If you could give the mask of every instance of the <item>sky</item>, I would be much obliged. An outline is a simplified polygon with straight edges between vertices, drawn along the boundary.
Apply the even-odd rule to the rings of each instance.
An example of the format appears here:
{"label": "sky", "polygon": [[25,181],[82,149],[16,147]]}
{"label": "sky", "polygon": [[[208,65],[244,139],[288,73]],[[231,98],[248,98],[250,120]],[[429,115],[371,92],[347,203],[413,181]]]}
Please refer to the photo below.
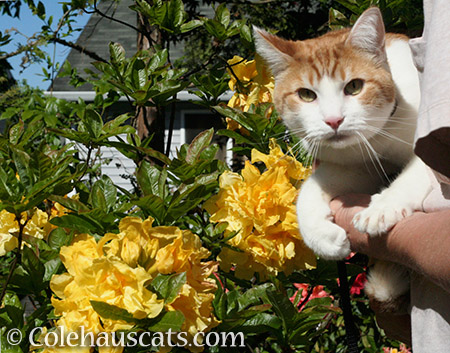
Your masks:
{"label": "sky", "polygon": [[[15,28],[26,36],[30,36],[35,33],[39,32],[44,22],[36,16],[33,15],[26,4],[23,4],[20,11],[20,18],[14,18],[7,15],[0,15],[0,31],[4,34],[7,29]],[[47,66],[46,62],[33,64],[22,72],[20,65],[23,55],[19,54],[7,60],[13,68],[12,75],[18,81],[25,79],[30,86],[40,88],[46,90],[50,85],[49,81],[43,81],[42,68]],[[52,0],[41,0],[45,7],[47,17],[53,14],[53,21],[52,28],[56,28],[59,18],[63,15],[61,4],[64,1]],[[40,48],[53,56],[55,50],[55,61],[62,65],[70,51],[70,48],[57,44],[52,43],[45,47]],[[2,51],[11,52],[17,49],[17,43],[26,44],[26,39],[24,36],[13,34],[13,41],[6,46],[1,48]],[[83,28],[89,19],[89,15],[83,14],[76,17],[76,23],[72,24],[73,28]],[[75,32],[72,36],[64,39],[75,42],[81,32]]]}

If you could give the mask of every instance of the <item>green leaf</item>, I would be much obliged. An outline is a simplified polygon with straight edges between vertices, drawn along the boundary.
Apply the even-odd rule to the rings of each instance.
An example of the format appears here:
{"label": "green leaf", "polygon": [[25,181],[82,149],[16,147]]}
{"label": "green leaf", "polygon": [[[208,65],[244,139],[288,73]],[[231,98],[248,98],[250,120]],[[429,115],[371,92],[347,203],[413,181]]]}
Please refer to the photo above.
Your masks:
{"label": "green leaf", "polygon": [[204,23],[204,27],[207,32],[221,42],[225,41],[228,37],[226,32],[226,28],[219,22],[218,21],[209,19]]}
{"label": "green leaf", "polygon": [[168,52],[167,48],[162,50],[158,50],[152,57],[148,65],[148,70],[152,72],[165,65],[168,59]]}
{"label": "green leaf", "polygon": [[227,7],[226,8],[226,3],[221,3],[216,10],[215,18],[226,28],[227,28],[230,22],[230,13]]}
{"label": "green leaf", "polygon": [[181,25],[181,33],[185,33],[190,31],[203,25],[204,22],[201,20],[192,20],[188,22]]}
{"label": "green leaf", "polygon": [[182,273],[169,275],[159,274],[152,280],[151,285],[151,291],[157,293],[160,298],[164,299],[167,304],[171,303],[175,300],[178,295],[181,288],[186,282],[186,273],[184,272]]}
{"label": "green leaf", "polygon": [[9,139],[11,144],[18,144],[19,141],[22,134],[24,130],[24,125],[23,121],[20,120],[19,122],[10,128],[9,133]]}
{"label": "green leaf", "polygon": [[109,45],[110,56],[111,62],[113,66],[116,66],[125,62],[125,51],[123,47],[118,43],[111,42]]}
{"label": "green leaf", "polygon": [[185,319],[184,315],[179,311],[169,311],[162,314],[154,324],[152,319],[152,322],[149,326],[145,326],[147,330],[153,332],[167,332],[170,328],[174,332],[178,332],[180,331]]}
{"label": "green leaf", "polygon": [[244,136],[239,133],[235,131],[223,129],[218,131],[217,132],[218,135],[226,136],[231,138],[236,141],[234,142],[237,144],[247,144],[252,145],[254,142],[250,139],[248,137]]}
{"label": "green leaf", "polygon": [[46,261],[44,265],[45,269],[45,273],[43,279],[45,281],[50,281],[53,275],[57,274],[59,270],[62,266],[62,262],[58,255],[56,258]]}
{"label": "green leaf", "polygon": [[214,298],[212,303],[216,317],[220,320],[224,320],[226,313],[226,294],[223,288],[223,284],[219,278],[215,277],[216,282],[217,286],[217,289],[214,295]]}
{"label": "green leaf", "polygon": [[243,25],[240,29],[240,37],[241,41],[247,48],[251,48],[253,45],[252,33],[250,27],[246,25]]}
{"label": "green leaf", "polygon": [[128,113],[125,113],[108,122],[104,124],[103,130],[107,133],[114,130],[115,129],[127,121],[130,117]]}
{"label": "green leaf", "polygon": [[200,154],[211,142],[214,132],[214,128],[202,132],[196,136],[189,146],[186,157],[186,161],[188,164],[192,164],[199,158]]}
{"label": "green leaf", "polygon": [[147,98],[151,98],[156,105],[162,105],[170,103],[169,98],[171,98],[188,86],[189,82],[185,82],[178,80],[173,79],[169,79],[158,83],[152,88],[152,90],[147,93]]}
{"label": "green leaf", "polygon": [[21,195],[17,195],[18,191],[17,186],[18,182],[15,176],[13,171],[9,168],[5,170],[4,166],[0,167],[0,192],[1,200],[4,201],[14,199]]}
{"label": "green leaf", "polygon": [[297,310],[287,296],[280,292],[276,290],[268,290],[266,293],[270,304],[272,305],[274,311],[281,320],[282,320],[284,333],[287,333],[293,326],[294,321],[297,314]]}
{"label": "green leaf", "polygon": [[33,250],[28,247],[25,246],[23,250],[22,257],[22,263],[24,268],[31,274],[42,277],[43,273],[44,275],[44,270],[45,270],[43,265],[40,261],[38,257]]}
{"label": "green leaf", "polygon": [[21,183],[26,186],[31,187],[32,183],[36,181],[33,179],[33,174],[30,168],[30,162],[31,158],[25,151],[21,150],[11,147],[12,154],[13,158]]}
{"label": "green leaf", "polygon": [[45,14],[46,12],[44,4],[40,1],[39,2],[36,9],[36,15],[41,19],[45,19]]}
{"label": "green leaf", "polygon": [[151,148],[146,148],[132,145],[128,143],[111,141],[103,141],[101,144],[105,146],[109,146],[114,147],[122,153],[129,158],[136,160],[140,160],[142,158],[138,158],[137,153],[141,153],[146,156],[157,159],[165,164],[170,164],[171,160],[166,156],[162,153]]}
{"label": "green leaf", "polygon": [[59,129],[49,128],[48,131],[52,132],[73,141],[79,142],[85,145],[89,145],[89,144],[92,140],[89,133],[81,131],[76,131],[69,129],[65,128]]}
{"label": "green leaf", "polygon": [[95,110],[91,109],[86,109],[83,115],[82,116],[82,120],[89,134],[92,138],[97,139],[101,134],[103,126],[103,121],[101,116]]}
{"label": "green leaf", "polygon": [[265,297],[268,290],[274,290],[274,285],[271,283],[267,283],[251,288],[241,295],[238,299],[239,309],[242,310],[252,305],[261,303],[262,298]]}
{"label": "green leaf", "polygon": [[22,249],[22,265],[24,269],[28,272],[29,276],[29,280],[33,289],[32,292],[37,295],[41,290],[43,290],[46,285],[44,284],[43,279],[45,272],[45,267],[39,259],[33,250],[26,246]]}
{"label": "green leaf", "polygon": [[37,118],[27,125],[27,127],[23,133],[21,137],[21,141],[20,146],[26,145],[29,142],[35,139],[36,136],[42,134],[42,132],[44,128],[44,123],[41,119]]}
{"label": "green leaf", "polygon": [[69,209],[76,212],[83,212],[90,211],[88,207],[78,200],[72,198],[54,195],[53,195],[48,198],[52,201],[56,202]]}
{"label": "green leaf", "polygon": [[130,323],[134,323],[138,320],[135,319],[131,313],[124,309],[104,302],[99,301],[89,300],[93,308],[102,318],[106,319],[115,320],[119,320],[124,321]]}
{"label": "green leaf", "polygon": [[84,233],[90,233],[90,234],[94,232],[98,229],[103,227],[98,222],[91,219],[82,215],[69,214],[61,217],[51,219],[50,222],[52,224],[64,228],[73,229],[79,232]]}
{"label": "green leaf", "polygon": [[103,175],[101,179],[95,182],[93,186],[90,194],[89,199],[93,207],[107,212],[111,210],[116,203],[117,194],[117,190],[111,179],[107,176]]}
{"label": "green leaf", "polygon": [[152,216],[156,220],[158,224],[163,224],[166,213],[164,202],[160,197],[151,194],[137,200],[133,202],[136,206],[140,207],[145,213]]}
{"label": "green leaf", "polygon": [[137,179],[138,183],[142,190],[145,195],[154,195],[160,197],[162,200],[164,197],[164,189],[166,181],[167,176],[167,172],[161,172],[156,166],[152,166],[149,162],[143,161],[140,166],[136,174]]}
{"label": "green leaf", "polygon": [[11,326],[17,328],[22,328],[24,323],[24,310],[21,303],[19,298],[16,293],[10,292],[6,292],[3,300],[2,307],[0,310],[0,312],[4,310],[10,320]]}
{"label": "green leaf", "polygon": [[236,109],[230,108],[232,107],[223,106],[219,105],[212,108],[214,109],[220,114],[226,117],[233,119],[245,128],[251,132],[255,131],[254,127],[251,124],[251,123],[246,117],[244,113]]}
{"label": "green leaf", "polygon": [[53,230],[52,230],[48,237],[47,242],[48,244],[52,249],[59,250],[62,246],[67,245],[71,238],[64,230],[63,228],[57,228]]}
{"label": "green leaf", "polygon": [[213,144],[211,145],[206,147],[200,154],[199,159],[203,160],[207,160],[210,161],[214,160],[217,153],[220,149],[220,146],[217,144]]}
{"label": "green leaf", "polygon": [[183,23],[185,14],[183,1],[181,0],[170,0],[167,5],[168,7],[167,12],[167,16],[165,20],[165,23],[167,27],[173,29],[175,33],[177,28],[178,29],[181,25]]}
{"label": "green leaf", "polygon": [[253,333],[258,332],[263,332],[268,331],[268,329],[278,330],[281,326],[281,320],[277,317],[271,314],[262,312],[254,315],[244,322],[239,328],[240,331]]}

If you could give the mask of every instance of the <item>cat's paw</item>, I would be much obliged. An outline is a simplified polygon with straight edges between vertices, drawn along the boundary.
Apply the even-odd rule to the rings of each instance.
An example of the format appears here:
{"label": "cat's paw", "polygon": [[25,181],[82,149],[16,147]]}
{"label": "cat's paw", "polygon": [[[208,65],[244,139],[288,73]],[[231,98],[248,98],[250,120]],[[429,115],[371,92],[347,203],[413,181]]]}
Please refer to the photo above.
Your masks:
{"label": "cat's paw", "polygon": [[396,223],[412,214],[413,209],[404,203],[402,203],[388,199],[382,195],[378,194],[372,196],[372,200],[369,207],[355,215],[352,222],[356,229],[362,233],[366,233],[373,237],[384,233],[391,229]]}
{"label": "cat's paw", "polygon": [[350,243],[347,237],[345,230],[335,224],[330,222],[326,222],[309,230],[302,229],[301,232],[306,245],[313,250],[315,254],[322,258],[330,260],[341,260],[347,257],[350,253]]}

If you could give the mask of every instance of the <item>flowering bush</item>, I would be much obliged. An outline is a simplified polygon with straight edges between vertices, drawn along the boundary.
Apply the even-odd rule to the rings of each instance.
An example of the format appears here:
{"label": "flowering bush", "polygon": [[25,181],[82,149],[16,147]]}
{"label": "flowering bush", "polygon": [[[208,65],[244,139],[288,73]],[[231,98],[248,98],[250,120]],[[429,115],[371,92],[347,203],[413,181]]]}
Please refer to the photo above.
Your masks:
{"label": "flowering bush", "polygon": [[[148,32],[152,47],[127,56],[119,43],[110,43],[110,59],[93,63],[98,72],[89,71],[82,79],[67,62],[61,70],[77,86],[89,82],[97,93],[93,102],[71,102],[28,91],[0,112],[7,125],[0,138],[0,272],[2,283],[0,298],[0,350],[10,352],[149,352],[345,352],[345,338],[335,264],[317,258],[304,244],[298,229],[295,204],[298,191],[311,172],[308,158],[299,147],[299,141],[287,131],[272,103],[274,80],[258,57],[252,60],[253,48],[250,28],[245,19],[234,18],[224,3],[216,8],[214,18],[192,18],[181,0],[151,2],[140,0],[130,7],[162,35],[157,46]],[[176,100],[177,94],[188,87],[199,99],[196,103],[207,107],[222,119],[224,129],[203,131],[190,143],[180,147],[174,157],[153,146],[152,138],[137,131],[139,113],[107,117],[107,109],[122,96],[140,111],[154,109],[159,120]],[[397,342],[389,340],[377,326],[362,292],[365,259],[354,255],[347,265],[352,290],[352,308],[361,336],[360,348],[368,352],[379,353],[383,347],[400,347]],[[165,44],[186,37],[197,29],[213,38],[213,54],[195,69],[172,63]],[[109,147],[134,161],[133,190],[123,190],[102,174],[96,159],[100,147]],[[147,332],[161,338],[147,346],[100,344],[113,338],[117,332],[145,339]],[[212,141],[216,134],[232,140],[235,163],[231,166],[215,158],[220,147]],[[221,52],[227,41],[238,39],[248,56],[222,60]],[[209,345],[205,333],[237,333],[246,340],[234,347],[231,339]],[[89,2],[72,1],[64,4],[66,12],[59,29],[81,8],[97,11]],[[86,345],[76,339],[74,348],[59,341],[83,330],[92,333]],[[32,338],[14,346],[6,339],[13,328]],[[47,32],[52,25],[41,2],[33,10],[46,21]],[[223,102],[220,96],[228,88],[234,92],[229,102]],[[185,333],[184,340],[156,334]],[[0,44],[7,40],[0,34]]]}
{"label": "flowering bush", "polygon": [[[228,102],[227,106],[247,112],[252,105],[258,105],[262,103],[271,103],[274,86],[274,78],[263,64],[262,59],[258,56],[253,60],[249,61],[235,55],[232,59],[228,60],[230,79],[228,83],[230,90],[234,92],[232,97]],[[226,118],[227,128],[231,130],[241,129],[244,134],[247,132],[237,122],[230,118]]]}
{"label": "flowering bush", "polygon": [[302,180],[309,174],[309,170],[293,157],[284,154],[273,139],[270,145],[270,154],[266,155],[256,150],[252,150],[252,163],[263,162],[268,169],[261,173],[255,165],[247,161],[241,175],[226,171],[220,177],[219,181],[220,189],[218,194],[212,198],[205,204],[205,208],[211,215],[211,222],[227,222],[224,235],[231,239],[227,242],[233,247],[224,247],[218,256],[221,268],[227,271],[232,267],[237,277],[248,279],[252,278],[254,273],[258,273],[261,279],[267,279],[269,275],[276,275],[280,272],[290,275],[294,270],[309,269],[315,267],[315,256],[303,243],[298,228],[295,210],[295,203],[297,192]]}
{"label": "flowering bush", "polygon": [[[209,251],[202,246],[199,238],[188,230],[183,231],[176,227],[152,227],[153,219],[149,218],[145,220],[135,217],[126,217],[120,221],[118,234],[108,233],[97,243],[92,235],[84,234],[77,235],[69,246],[61,247],[60,254],[63,263],[68,272],[53,276],[50,282],[50,287],[56,296],[51,299],[56,315],[60,316],[56,324],[57,327],[65,327],[67,333],[79,330],[80,326],[97,336],[101,332],[112,332],[132,329],[138,320],[152,319],[176,312],[181,313],[184,320],[179,329],[188,333],[191,341],[197,332],[209,330],[219,324],[212,312],[213,293],[216,288],[215,282],[208,278],[217,267],[213,261],[201,262],[209,256]],[[98,306],[105,302],[112,313],[115,307],[130,314],[127,320],[111,317],[100,316]],[[174,288],[170,288],[170,293],[162,293],[162,289],[166,281],[176,284]]]}

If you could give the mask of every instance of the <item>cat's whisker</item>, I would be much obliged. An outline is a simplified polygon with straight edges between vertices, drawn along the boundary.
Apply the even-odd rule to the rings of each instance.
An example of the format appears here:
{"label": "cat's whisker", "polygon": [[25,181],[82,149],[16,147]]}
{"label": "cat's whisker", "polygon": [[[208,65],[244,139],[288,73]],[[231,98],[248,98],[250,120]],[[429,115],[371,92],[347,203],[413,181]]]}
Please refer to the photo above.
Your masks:
{"label": "cat's whisker", "polygon": [[314,149],[312,155],[312,159],[311,164],[314,165],[316,163],[318,155],[319,155],[321,144],[322,146],[322,141],[320,140],[314,142]]}
{"label": "cat's whisker", "polygon": [[360,149],[362,157],[362,159],[366,168],[370,175],[371,174],[372,176],[372,171],[367,163],[365,156],[364,158],[365,154],[362,145],[364,144],[359,134],[357,134],[358,140],[358,145]]}
{"label": "cat's whisker", "polygon": [[378,135],[382,136],[388,139],[394,140],[405,144],[411,146],[412,146],[412,143],[410,143],[402,139],[397,136],[390,133],[384,130],[380,130],[376,128],[369,125],[369,126],[366,127],[367,130],[373,132]]}
{"label": "cat's whisker", "polygon": [[[365,147],[366,147],[369,157],[374,165],[375,169],[381,178],[383,179],[383,176],[390,183],[390,179],[385,170],[378,155],[378,154],[370,143],[367,139],[362,133],[358,132],[357,133],[363,142]],[[381,175],[380,173],[380,169],[381,171],[383,175]]]}

